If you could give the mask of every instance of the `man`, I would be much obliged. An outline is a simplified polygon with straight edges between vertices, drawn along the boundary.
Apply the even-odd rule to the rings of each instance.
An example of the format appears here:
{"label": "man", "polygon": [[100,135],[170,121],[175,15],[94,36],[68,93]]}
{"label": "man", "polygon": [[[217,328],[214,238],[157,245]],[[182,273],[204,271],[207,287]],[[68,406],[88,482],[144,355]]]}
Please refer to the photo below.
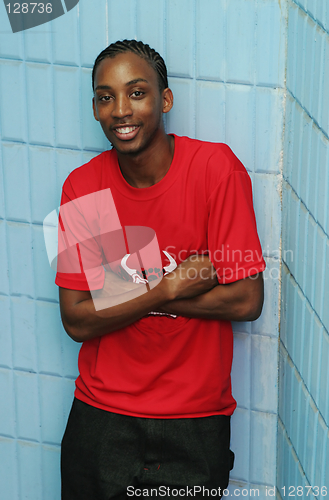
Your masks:
{"label": "man", "polygon": [[[173,107],[173,95],[168,87],[166,67],[160,55],[142,42],[125,40],[111,45],[97,57],[93,71],[93,113],[113,147],[71,173],[63,186],[61,220],[63,237],[72,238],[78,250],[80,269],[58,269],[56,282],[60,287],[60,305],[63,324],[68,334],[78,342],[83,342],[79,357],[79,376],[76,383],[75,398],[62,444],[62,499],[67,500],[101,500],[151,494],[170,497],[188,495],[207,495],[207,489],[217,489],[218,499],[228,484],[229,472],[233,464],[230,449],[230,417],[236,405],[231,393],[230,375],[233,339],[230,321],[246,321],[258,319],[262,308],[264,263],[257,234],[252,202],[250,179],[245,169],[227,146],[193,140],[166,134],[162,116]],[[160,251],[161,263],[156,253],[157,244]],[[73,203],[73,211],[66,210]]]}

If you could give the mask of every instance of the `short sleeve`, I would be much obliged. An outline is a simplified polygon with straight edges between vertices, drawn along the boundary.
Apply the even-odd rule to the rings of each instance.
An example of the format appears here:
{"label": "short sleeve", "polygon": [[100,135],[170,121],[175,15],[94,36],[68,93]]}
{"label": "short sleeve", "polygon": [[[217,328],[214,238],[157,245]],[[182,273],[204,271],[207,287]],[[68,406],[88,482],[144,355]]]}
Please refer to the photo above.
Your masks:
{"label": "short sleeve", "polygon": [[93,222],[95,211],[94,194],[90,194],[79,198],[74,198],[66,192],[71,190],[67,182],[63,187],[59,217],[58,230],[58,245],[57,272],[55,282],[58,286],[71,289],[87,291],[101,289],[104,281],[104,270],[102,264],[102,253],[99,245],[98,230]]}
{"label": "short sleeve", "polygon": [[226,176],[212,192],[208,202],[209,215],[208,222],[208,240],[209,256],[216,270],[219,283],[223,284],[237,281],[256,274],[264,270],[265,266],[260,243],[258,236],[252,198],[251,180],[246,170],[239,168]]}

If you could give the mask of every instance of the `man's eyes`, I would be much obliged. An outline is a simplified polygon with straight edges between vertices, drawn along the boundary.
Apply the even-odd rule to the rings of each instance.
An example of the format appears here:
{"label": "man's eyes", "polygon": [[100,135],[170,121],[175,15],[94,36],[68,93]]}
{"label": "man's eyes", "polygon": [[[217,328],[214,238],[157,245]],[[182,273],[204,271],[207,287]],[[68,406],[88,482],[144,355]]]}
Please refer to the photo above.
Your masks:
{"label": "man's eyes", "polygon": [[[100,95],[99,97],[98,95],[98,100],[102,102],[107,102],[111,101],[115,99],[115,97],[111,95]],[[137,99],[143,97],[145,94],[145,92],[138,90],[134,91],[129,95],[129,96]]]}
{"label": "man's eyes", "polygon": [[131,95],[135,97],[140,97],[144,95],[144,92],[140,91],[134,91]]}
{"label": "man's eyes", "polygon": [[99,96],[98,99],[100,101],[111,101],[109,100],[113,99],[113,97],[109,95],[105,95],[103,96]]}

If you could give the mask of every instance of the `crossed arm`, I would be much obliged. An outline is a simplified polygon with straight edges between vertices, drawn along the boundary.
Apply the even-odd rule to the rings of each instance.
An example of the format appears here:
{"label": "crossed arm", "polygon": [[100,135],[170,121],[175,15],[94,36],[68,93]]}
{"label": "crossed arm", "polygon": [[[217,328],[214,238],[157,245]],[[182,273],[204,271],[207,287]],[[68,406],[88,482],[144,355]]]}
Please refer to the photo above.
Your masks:
{"label": "crossed arm", "polygon": [[[159,284],[146,293],[140,294],[139,285],[124,281],[111,272],[106,273],[105,283],[102,289],[92,298],[89,291],[78,291],[61,288],[59,292],[60,307],[63,324],[66,331],[73,340],[80,342],[104,335],[127,326],[142,318],[152,311],[164,312],[192,318],[197,318],[239,321],[252,321],[258,318],[261,312],[264,298],[262,273],[228,284],[222,285],[218,284],[216,274],[208,257],[200,255],[184,261],[171,273],[163,277]],[[121,303],[116,303],[114,295],[120,293]],[[95,301],[99,301],[101,308],[95,308]],[[191,268],[193,272],[191,277]]]}

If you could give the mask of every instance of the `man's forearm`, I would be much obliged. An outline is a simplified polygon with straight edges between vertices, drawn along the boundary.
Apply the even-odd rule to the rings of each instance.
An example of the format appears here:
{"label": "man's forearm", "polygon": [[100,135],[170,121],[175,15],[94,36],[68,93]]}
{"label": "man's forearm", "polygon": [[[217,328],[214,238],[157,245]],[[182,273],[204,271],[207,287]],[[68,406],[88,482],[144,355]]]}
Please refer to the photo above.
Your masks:
{"label": "man's forearm", "polygon": [[176,300],[169,302],[159,309],[159,311],[191,318],[197,318],[236,321],[252,321],[258,318],[261,312],[264,298],[262,272],[259,275],[229,284],[216,286],[211,290],[207,292],[190,299]]}
{"label": "man's forearm", "polygon": [[[144,294],[134,298],[133,292],[124,294],[127,300],[116,305],[110,297],[92,299],[90,295],[86,298],[72,305],[69,310],[61,307],[63,326],[72,339],[78,342],[82,342],[88,340],[107,334],[125,327],[131,324],[145,316],[153,310],[160,308],[169,300],[158,286]],[[64,289],[60,289],[60,304],[64,303],[67,291]]]}
{"label": "man's forearm", "polygon": [[128,326],[153,311],[157,311],[173,300],[195,297],[213,288],[218,282],[211,263],[207,257],[202,256],[198,258],[188,259],[180,264],[176,270],[162,278],[159,284],[153,281],[148,285],[151,289],[147,293],[141,294],[141,288],[137,285],[125,282],[109,271],[105,276],[104,288],[91,296],[90,292],[81,292],[60,288],[60,302],[63,325],[68,334],[76,341],[80,342],[104,335]]}

